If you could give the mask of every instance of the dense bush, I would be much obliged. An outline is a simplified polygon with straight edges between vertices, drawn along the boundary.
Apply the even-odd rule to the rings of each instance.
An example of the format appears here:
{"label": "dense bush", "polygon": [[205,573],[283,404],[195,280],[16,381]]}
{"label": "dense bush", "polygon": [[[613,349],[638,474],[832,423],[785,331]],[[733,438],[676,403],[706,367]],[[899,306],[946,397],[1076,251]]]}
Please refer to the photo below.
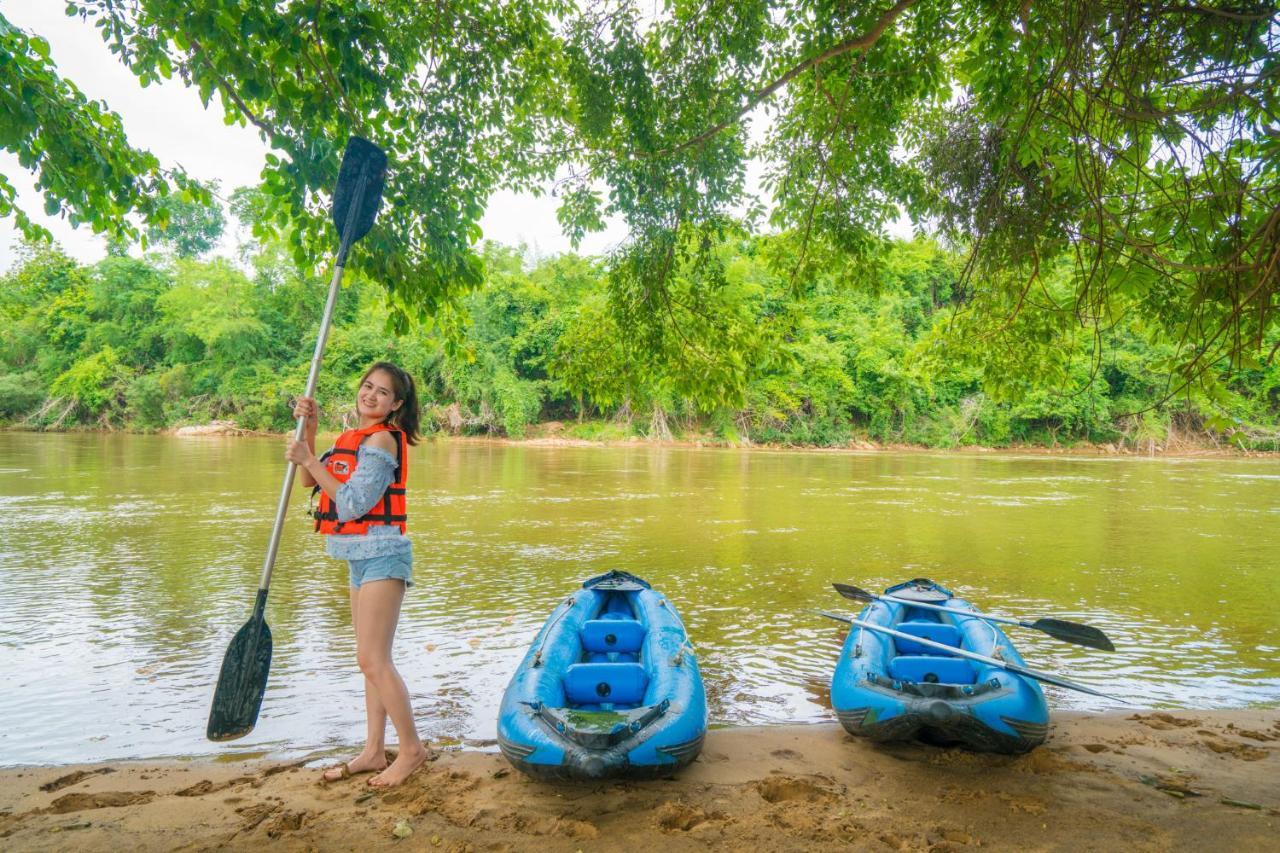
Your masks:
{"label": "dense bush", "polygon": [[[384,290],[374,283],[352,281],[341,293],[318,392],[328,427],[350,425],[353,384],[369,362],[394,359],[417,376],[428,429],[521,437],[537,421],[567,421],[566,434],[588,437],[682,436],[750,443],[837,445],[867,439],[942,447],[1121,442],[1140,448],[1227,433],[1245,446],[1274,446],[1280,398],[1280,368],[1273,362],[1220,371],[1188,390],[1149,369],[1169,349],[1139,328],[1119,323],[1100,341],[1032,317],[999,318],[1017,333],[997,348],[964,303],[953,258],[927,241],[890,244],[877,257],[799,266],[789,239],[730,233],[720,244],[689,249],[716,255],[690,280],[679,264],[673,269],[670,301],[649,306],[663,321],[635,323],[636,306],[619,306],[599,262],[571,255],[535,260],[495,244],[485,247],[486,284],[455,303],[435,324],[393,335]],[[226,417],[249,429],[279,431],[290,427],[290,400],[303,389],[326,282],[295,268],[278,245],[254,245],[244,269],[224,260],[113,256],[91,266],[78,265],[54,248],[29,248],[0,285],[0,419],[40,427],[156,428]]]}
{"label": "dense bush", "polygon": [[20,373],[10,373],[0,374],[0,417],[11,418],[34,411],[45,398],[46,394],[37,374],[33,370]]}

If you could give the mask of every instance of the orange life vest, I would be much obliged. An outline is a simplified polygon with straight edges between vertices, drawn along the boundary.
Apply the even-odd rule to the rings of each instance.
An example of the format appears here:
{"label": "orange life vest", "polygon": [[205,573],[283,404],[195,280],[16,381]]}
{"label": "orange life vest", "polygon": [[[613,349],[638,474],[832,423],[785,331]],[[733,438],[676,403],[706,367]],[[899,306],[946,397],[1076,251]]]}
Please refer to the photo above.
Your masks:
{"label": "orange life vest", "polygon": [[397,525],[403,534],[407,527],[406,501],[407,447],[404,432],[383,423],[360,429],[346,431],[339,436],[333,448],[325,453],[321,459],[329,473],[342,483],[347,482],[355,472],[358,462],[358,451],[365,438],[377,432],[392,431],[397,439],[397,463],[393,481],[378,502],[366,515],[354,520],[340,521],[333,501],[319,486],[319,505],[313,514],[315,518],[315,530],[323,534],[365,534],[371,525]]}

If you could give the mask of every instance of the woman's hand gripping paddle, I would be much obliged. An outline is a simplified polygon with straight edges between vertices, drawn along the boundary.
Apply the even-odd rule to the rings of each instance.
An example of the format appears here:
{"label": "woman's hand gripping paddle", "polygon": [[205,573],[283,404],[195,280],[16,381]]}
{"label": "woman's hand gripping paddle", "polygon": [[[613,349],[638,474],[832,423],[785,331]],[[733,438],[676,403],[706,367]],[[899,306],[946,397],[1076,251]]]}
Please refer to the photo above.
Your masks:
{"label": "woman's hand gripping paddle", "polygon": [[[214,695],[207,728],[207,737],[215,742],[243,737],[255,726],[265,691],[272,654],[272,639],[264,614],[266,598],[296,472],[296,465],[288,463],[252,615],[235,635],[225,655]],[[386,166],[385,152],[360,137],[351,137],[346,145],[333,199],[333,220],[340,236],[339,247],[305,391],[307,397],[314,396],[322,357],[347,256],[352,245],[368,233],[374,222],[381,202]],[[305,418],[298,418],[294,440],[303,439]]]}
{"label": "woman's hand gripping paddle", "polygon": [[842,597],[861,602],[884,601],[901,603],[916,608],[941,612],[949,612],[990,622],[1015,625],[1039,631],[1063,641],[1106,651],[1115,651],[1114,645],[1102,631],[1095,627],[1056,618],[1041,617],[1032,622],[1006,617],[994,616],[897,598],[889,595],[877,595],[852,585],[837,582],[832,585]]}

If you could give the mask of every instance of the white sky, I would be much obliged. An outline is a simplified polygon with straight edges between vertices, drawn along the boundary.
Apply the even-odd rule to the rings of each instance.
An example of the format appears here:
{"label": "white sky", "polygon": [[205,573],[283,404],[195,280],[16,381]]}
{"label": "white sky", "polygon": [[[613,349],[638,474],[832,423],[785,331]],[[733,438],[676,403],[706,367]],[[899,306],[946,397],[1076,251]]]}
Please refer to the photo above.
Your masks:
{"label": "white sky", "polygon": [[[111,54],[90,21],[66,17],[62,0],[0,0],[0,11],[13,25],[46,38],[59,73],[74,82],[90,99],[102,99],[121,116],[131,143],[156,155],[164,166],[180,165],[191,175],[202,180],[220,180],[224,196],[238,186],[257,185],[267,148],[254,128],[224,125],[222,106],[215,101],[205,110],[195,89],[187,89],[177,78],[144,89],[133,74]],[[499,191],[491,199],[481,225],[486,238],[510,245],[527,244],[538,256],[571,250],[556,221],[557,199]],[[55,240],[73,257],[88,263],[105,256],[105,242],[87,227],[73,228],[64,220],[44,215],[42,198],[34,189],[34,176],[19,165],[16,155],[0,151],[0,171],[19,189],[18,206],[53,233]],[[613,222],[605,232],[587,236],[579,252],[602,253],[626,238],[625,226]],[[20,236],[11,219],[0,220],[0,272],[11,267]],[[234,254],[235,229],[230,226],[218,253]]]}

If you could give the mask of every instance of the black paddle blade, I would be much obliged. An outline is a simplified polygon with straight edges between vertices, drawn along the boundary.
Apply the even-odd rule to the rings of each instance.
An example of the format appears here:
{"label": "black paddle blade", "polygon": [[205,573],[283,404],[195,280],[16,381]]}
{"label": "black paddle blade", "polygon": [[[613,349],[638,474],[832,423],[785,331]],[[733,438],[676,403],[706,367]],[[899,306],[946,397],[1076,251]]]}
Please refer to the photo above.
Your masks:
{"label": "black paddle blade", "polygon": [[214,741],[232,740],[248,734],[255,726],[265,692],[272,654],[272,640],[270,630],[259,610],[236,634],[230,644],[223,661],[211,708],[207,729],[207,738]]}
{"label": "black paddle blade", "polygon": [[1026,627],[1039,630],[1057,639],[1076,644],[1106,651],[1115,651],[1115,647],[1106,635],[1099,628],[1054,618],[1041,618],[1032,623],[1021,623]]}
{"label": "black paddle blade", "polygon": [[875,600],[874,595],[858,587],[843,583],[835,582],[831,585],[842,596],[849,599],[862,602],[871,602]]}
{"label": "black paddle blade", "polygon": [[367,234],[374,222],[381,203],[387,160],[385,152],[362,137],[352,136],[346,145],[333,198],[333,220],[343,246],[349,246]]}

